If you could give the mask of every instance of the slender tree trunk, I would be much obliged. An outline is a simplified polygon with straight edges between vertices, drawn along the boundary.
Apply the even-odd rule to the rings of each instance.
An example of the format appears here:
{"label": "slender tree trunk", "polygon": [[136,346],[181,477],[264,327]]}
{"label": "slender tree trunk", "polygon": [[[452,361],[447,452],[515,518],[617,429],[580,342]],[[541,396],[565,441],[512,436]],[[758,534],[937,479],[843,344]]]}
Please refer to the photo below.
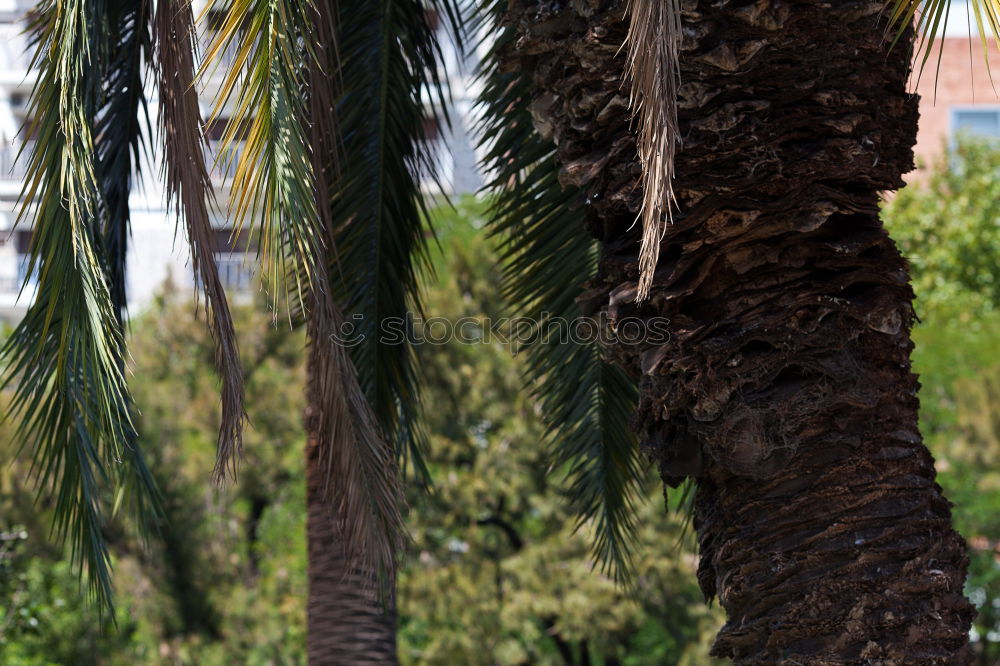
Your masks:
{"label": "slender tree trunk", "polygon": [[347,563],[337,535],[337,524],[329,498],[324,491],[326,480],[315,441],[311,436],[306,448],[307,497],[307,531],[309,558],[308,628],[307,649],[310,666],[344,666],[396,664],[395,607],[383,610],[378,600],[373,571],[345,570]]}
{"label": "slender tree trunk", "polygon": [[906,94],[912,32],[890,51],[879,1],[684,0],[680,104],[681,146],[675,185],[680,207],[663,239],[651,299],[637,306],[639,167],[628,117],[622,45],[626,30],[624,0],[511,0],[509,18],[521,33],[512,61],[532,74],[538,88],[533,110],[538,130],[556,141],[564,185],[580,189],[588,227],[602,243],[601,269],[592,287],[606,289],[610,319],[667,317],[673,338],[666,346],[616,344],[608,351],[640,381],[641,399],[634,423],[668,484],[690,475],[698,480],[694,518],[700,541],[699,581],[707,597],[717,596],[729,617],[712,651],[741,665],[810,664],[966,664],[972,608],[961,593],[967,565],[964,542],[950,527],[950,507],[935,482],[934,464],[917,430],[917,381],[910,368],[912,307],[906,265],[879,222],[879,192],[902,187],[901,174],[911,169],[917,117],[917,96]]}

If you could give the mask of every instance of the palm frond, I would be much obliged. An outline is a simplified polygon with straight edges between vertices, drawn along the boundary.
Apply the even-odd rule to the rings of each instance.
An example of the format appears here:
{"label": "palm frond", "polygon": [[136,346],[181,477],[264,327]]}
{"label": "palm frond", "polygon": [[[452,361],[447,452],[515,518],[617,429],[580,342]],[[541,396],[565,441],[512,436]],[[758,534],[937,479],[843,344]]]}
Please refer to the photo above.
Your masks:
{"label": "palm frond", "polygon": [[[124,334],[125,324],[124,311],[127,304],[126,266],[131,228],[129,197],[132,185],[139,170],[145,145],[143,137],[149,135],[149,121],[144,89],[144,70],[151,54],[150,0],[117,0],[105,2],[102,23],[107,35],[97,56],[103,76],[101,97],[94,118],[94,137],[97,175],[102,195],[100,243],[105,275],[117,321]],[[126,430],[125,465],[119,465],[118,492],[114,507],[116,512],[126,500],[143,536],[148,535],[159,512],[159,496],[152,475],[146,466],[135,429]],[[124,347],[118,354],[123,373],[127,355]]]}
{"label": "palm frond", "polygon": [[123,320],[123,311],[126,306],[126,262],[130,229],[129,196],[134,177],[141,163],[144,125],[148,129],[148,116],[143,88],[143,75],[145,64],[151,55],[150,0],[126,1],[106,2],[106,24],[110,33],[107,48],[102,102],[94,123],[94,140],[97,153],[97,168],[105,209],[103,217],[103,244],[110,292],[119,321]]}
{"label": "palm frond", "polygon": [[[491,176],[488,188],[495,196],[490,212],[489,232],[499,239],[504,278],[502,292],[516,315],[539,321],[574,321],[582,315],[577,301],[596,269],[597,245],[584,231],[582,193],[560,187],[554,146],[534,130],[529,110],[532,88],[528,73],[507,71],[500,65],[515,36],[514,29],[500,25],[505,1],[486,2],[486,31],[499,36],[482,64],[480,101],[485,170]],[[637,443],[627,424],[638,395],[633,382],[617,367],[603,360],[599,344],[539,338],[527,346],[526,378],[541,408],[556,469],[567,472],[570,500],[582,524],[592,522],[596,536],[594,551],[599,563],[619,579],[627,578],[631,567],[630,546],[634,538],[634,506],[641,477]]]}
{"label": "palm frond", "polygon": [[328,149],[337,142],[327,133],[321,146],[311,146],[309,78],[335,76],[329,52],[315,49],[323,30],[327,32],[335,19],[334,5],[291,0],[236,0],[227,4],[223,23],[208,52],[208,68],[224,49],[237,45],[236,62],[223,81],[217,112],[231,101],[234,109],[222,138],[225,146],[245,138],[233,181],[233,213],[240,224],[251,215],[259,215],[260,256],[275,283],[285,277],[307,318],[310,344],[309,432],[318,438],[329,479],[328,490],[343,533],[347,554],[359,567],[375,569],[392,577],[403,537],[402,496],[392,446],[385,441],[344,346],[337,341],[344,318],[335,298],[331,275],[336,250],[327,211],[330,170],[313,168],[325,158],[312,152],[319,148]]}
{"label": "palm frond", "polygon": [[[231,214],[240,228],[251,215],[259,215],[259,255],[264,263],[264,272],[270,284],[282,284],[286,269],[295,264],[295,255],[321,246],[306,123],[307,98],[303,91],[303,78],[306,64],[314,55],[312,44],[305,41],[304,35],[313,28],[307,19],[311,3],[307,0],[233,0],[224,3],[225,17],[207,51],[205,69],[214,67],[221,53],[228,49],[236,49],[234,63],[224,77],[212,116],[216,120],[229,103],[233,106],[222,137],[223,155],[242,141],[240,156],[235,165],[232,187]],[[321,262],[317,256],[303,256],[304,263],[310,268]],[[294,284],[293,294],[305,294],[308,284]],[[302,277],[311,281],[315,276],[308,272]]]}
{"label": "palm frond", "polygon": [[[348,489],[371,488],[365,493],[352,492],[341,500],[341,515],[370,510],[365,497],[392,501],[375,509],[375,515],[386,517],[381,528],[394,537],[381,546],[391,550],[379,557],[385,564],[391,561],[402,545],[402,531],[390,521],[400,520],[398,496],[402,493],[393,450],[383,439],[370,435],[382,433],[359,383],[353,362],[345,348],[337,342],[344,325],[343,313],[334,297],[330,270],[338,261],[330,204],[340,175],[340,134],[337,119],[335,78],[339,70],[339,50],[337,46],[337,17],[331,2],[312,5],[308,19],[314,27],[314,51],[306,64],[309,95],[311,162],[316,209],[326,252],[322,269],[317,271],[323,286],[313,289],[307,329],[310,342],[310,398],[317,409],[312,410],[313,432],[325,434],[329,441],[336,442],[349,423],[353,423],[360,437],[358,449],[346,449],[344,455],[332,455],[329,446],[321,449],[321,464],[326,464],[328,483],[336,479],[349,479]],[[364,543],[364,534],[350,531],[351,525],[342,519],[340,528],[347,544],[357,547]],[[395,572],[367,563],[367,570],[378,570],[391,577]],[[342,391],[342,386],[350,386],[350,392]]]}
{"label": "palm frond", "polygon": [[[896,46],[904,37],[909,29],[913,28],[919,41],[917,49],[921,54],[918,76],[921,76],[936,47],[938,51],[938,68],[943,50],[943,42],[938,39],[944,32],[949,22],[953,5],[957,8],[965,7],[975,21],[976,29],[981,45],[986,71],[990,73],[989,56],[989,41],[992,37],[995,47],[1000,47],[1000,0],[970,0],[964,3],[956,3],[951,0],[893,0],[887,6],[887,32],[892,33],[892,47]],[[971,35],[970,17],[964,17],[963,22],[967,24]]]}
{"label": "palm frond", "polygon": [[[105,259],[102,255],[102,191],[97,172],[92,121],[101,105],[103,73],[101,54],[109,34],[106,6],[82,0],[43,1],[31,20],[40,75],[30,101],[37,147],[29,157],[20,218],[33,217],[34,229],[28,275],[37,275],[36,298],[0,352],[4,368],[3,386],[13,387],[11,412],[19,418],[18,436],[24,444],[34,446],[33,472],[42,492],[51,488],[55,494],[55,525],[56,536],[70,542],[73,560],[88,570],[91,590],[104,610],[112,607],[110,560],[103,536],[102,492],[106,491],[111,470],[120,468],[122,459],[130,459],[130,470],[141,474],[145,468],[139,456],[131,456],[127,445],[135,439],[129,416],[130,401],[123,370],[124,338],[104,272]],[[149,490],[149,479],[138,484]]]}
{"label": "palm frond", "polygon": [[222,381],[222,415],[219,432],[215,476],[220,482],[228,472],[235,477],[238,458],[242,449],[242,435],[247,418],[244,406],[244,379],[233,321],[213,252],[213,232],[207,201],[212,191],[208,170],[205,163],[205,147],[197,91],[194,86],[196,35],[190,0],[161,0],[156,12],[156,61],[159,75],[160,127],[165,149],[164,170],[168,193],[184,222],[191,250],[192,265],[205,296],[210,328],[215,344],[216,365]]}
{"label": "palm frond", "polygon": [[359,343],[350,349],[361,384],[385,436],[394,443],[405,467],[412,468],[420,481],[428,478],[421,454],[423,436],[417,424],[420,395],[414,352],[408,341],[400,344],[386,340],[380,327],[387,321],[406,321],[411,311],[419,312],[418,274],[428,267],[427,244],[433,237],[421,188],[421,174],[435,179],[437,163],[430,144],[429,127],[445,128],[450,124],[446,110],[450,101],[438,37],[429,22],[427,10],[437,11],[457,34],[461,32],[461,8],[452,0],[366,0],[341,4],[339,19],[340,94],[337,114],[343,139],[342,162],[351,166],[340,175],[331,208],[339,261],[334,284],[348,316],[358,323]]}
{"label": "palm frond", "polygon": [[638,148],[642,169],[643,198],[641,213],[643,231],[639,262],[640,274],[636,301],[642,301],[648,297],[659,256],[659,247],[675,202],[672,183],[674,175],[674,158],[679,139],[677,112],[677,91],[679,83],[679,67],[678,58],[681,33],[679,0],[629,0],[630,25],[627,40],[629,56],[627,74],[631,84],[630,104],[634,114],[639,117]]}

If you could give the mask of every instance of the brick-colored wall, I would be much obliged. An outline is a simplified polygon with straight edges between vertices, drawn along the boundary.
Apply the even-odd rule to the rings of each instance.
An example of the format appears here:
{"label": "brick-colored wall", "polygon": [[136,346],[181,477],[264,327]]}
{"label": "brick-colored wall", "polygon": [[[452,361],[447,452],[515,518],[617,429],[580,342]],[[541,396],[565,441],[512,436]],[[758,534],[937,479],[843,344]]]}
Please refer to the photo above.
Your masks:
{"label": "brick-colored wall", "polygon": [[920,94],[920,120],[917,144],[915,148],[918,166],[926,167],[942,153],[950,132],[950,108],[955,105],[967,105],[980,104],[1000,107],[1000,98],[997,93],[1000,89],[1000,51],[991,39],[989,43],[989,66],[997,89],[991,84],[984,60],[982,43],[976,35],[974,25],[972,41],[967,37],[948,37],[943,39],[943,49],[939,73],[936,73],[938,44],[928,60],[922,75],[918,77],[921,54],[917,54],[911,86]]}

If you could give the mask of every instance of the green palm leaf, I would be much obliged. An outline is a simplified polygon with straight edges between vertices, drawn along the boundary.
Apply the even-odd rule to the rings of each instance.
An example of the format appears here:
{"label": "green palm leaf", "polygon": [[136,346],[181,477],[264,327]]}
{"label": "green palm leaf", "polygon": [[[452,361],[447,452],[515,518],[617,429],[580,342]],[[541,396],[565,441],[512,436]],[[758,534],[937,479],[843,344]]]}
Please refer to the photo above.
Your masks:
{"label": "green palm leaf", "polygon": [[149,127],[143,84],[144,65],[151,57],[150,0],[119,1],[106,3],[106,24],[109,34],[102,60],[106,61],[103,88],[103,100],[95,118],[94,139],[97,152],[97,170],[105,207],[102,236],[110,293],[120,321],[126,304],[126,289],[125,270],[130,229],[129,196],[134,177],[139,167],[143,147],[143,129]]}
{"label": "green palm leaf", "polygon": [[[101,231],[100,238],[107,282],[116,317],[124,332],[124,310],[127,304],[126,267],[130,233],[129,195],[140,165],[144,147],[144,129],[149,136],[149,122],[144,89],[144,68],[151,55],[150,0],[117,0],[105,3],[103,22],[107,34],[100,57],[103,72],[102,95],[94,120],[94,138],[96,154],[96,169],[102,195]],[[132,514],[137,518],[142,536],[149,534],[152,520],[159,514],[159,499],[152,476],[145,463],[135,430],[129,429],[125,450],[128,464],[119,466],[119,488],[116,509],[125,498],[132,501]],[[119,355],[123,370],[127,353],[124,346]]]}
{"label": "green palm leaf", "polygon": [[92,591],[103,609],[111,609],[110,561],[102,532],[104,523],[103,496],[116,478],[121,490],[135,489],[140,510],[156,500],[152,482],[134,445],[135,433],[129,416],[130,400],[124,376],[124,335],[104,269],[111,265],[103,243],[106,231],[123,222],[120,216],[112,221],[102,187],[113,180],[110,157],[103,162],[105,180],[99,179],[92,119],[116,106],[104,96],[106,44],[111,43],[115,63],[123,45],[120,17],[108,4],[81,0],[44,0],[34,14],[30,25],[38,48],[39,79],[30,101],[37,147],[29,157],[27,178],[22,197],[21,218],[33,217],[34,229],[28,275],[37,274],[37,295],[0,353],[4,368],[3,386],[13,387],[11,410],[20,420],[17,432],[23,446],[34,446],[33,472],[41,488],[55,493],[55,533],[70,542],[73,560],[86,566]]}
{"label": "green palm leaf", "polygon": [[[503,54],[515,37],[514,29],[501,23],[505,1],[485,3],[486,33],[499,35],[483,62],[481,106],[484,167],[491,177],[488,189],[495,197],[490,213],[489,232],[499,239],[504,278],[503,294],[516,314],[540,322],[560,319],[569,323],[582,315],[577,301],[596,269],[597,245],[584,233],[582,193],[560,186],[554,146],[535,131],[529,110],[532,87],[527,73],[505,71],[502,66]],[[554,466],[568,474],[570,500],[582,522],[592,521],[596,533],[595,556],[616,577],[625,578],[630,570],[630,543],[634,536],[634,506],[641,477],[636,440],[627,425],[637,397],[635,385],[618,367],[603,360],[599,344],[539,339],[527,345],[526,375],[547,425]]]}
{"label": "green palm leaf", "polygon": [[417,424],[420,395],[415,358],[411,344],[386,342],[380,328],[386,321],[405,321],[411,311],[420,311],[417,275],[428,266],[427,246],[433,235],[421,190],[420,173],[435,174],[437,165],[429,146],[429,125],[447,126],[448,90],[437,36],[428,20],[428,8],[443,16],[457,36],[461,31],[460,7],[451,0],[362,0],[341,5],[339,20],[340,83],[338,113],[342,143],[342,163],[351,167],[342,171],[334,193],[331,210],[337,254],[335,289],[349,316],[357,323],[360,343],[350,348],[361,384],[373,408],[378,423],[403,460],[423,482],[428,479],[421,455],[423,437]]}
{"label": "green palm leaf", "polygon": [[[986,72],[990,71],[988,52],[990,37],[994,40],[995,45],[1000,46],[1000,0],[970,0],[966,3],[955,3],[951,0],[893,0],[886,8],[889,30],[894,31],[893,42],[894,48],[912,26],[919,38],[917,50],[922,52],[919,71],[921,75],[937,44],[939,69],[943,50],[943,40],[937,40],[944,32],[951,17],[952,6],[967,5],[970,16],[975,20],[976,31],[981,43]],[[970,35],[972,29],[970,23],[969,27]]]}

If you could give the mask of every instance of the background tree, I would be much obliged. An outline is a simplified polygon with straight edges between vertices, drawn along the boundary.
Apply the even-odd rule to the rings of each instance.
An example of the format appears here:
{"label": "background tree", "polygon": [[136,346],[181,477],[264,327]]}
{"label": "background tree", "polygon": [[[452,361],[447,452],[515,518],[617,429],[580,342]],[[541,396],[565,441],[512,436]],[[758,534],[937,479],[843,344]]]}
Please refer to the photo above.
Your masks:
{"label": "background tree", "polygon": [[150,311],[132,321],[130,389],[144,408],[135,421],[140,442],[150,453],[150,465],[162,497],[163,517],[146,549],[134,527],[119,516],[106,524],[104,535],[116,567],[117,627],[99,621],[98,610],[88,599],[59,544],[46,537],[54,508],[51,502],[32,503],[25,479],[30,460],[15,457],[19,445],[9,428],[0,435],[0,516],[7,541],[3,559],[2,600],[5,622],[0,633],[0,664],[203,664],[256,663],[297,664],[305,662],[305,601],[307,588],[302,429],[303,335],[275,325],[263,301],[232,311],[244,360],[248,414],[255,426],[246,433],[246,468],[240,484],[222,490],[204,482],[215,466],[215,434],[219,425],[217,378],[213,374],[214,342],[207,333],[204,318],[185,294],[169,286]]}
{"label": "background tree", "polygon": [[462,322],[467,341],[417,345],[419,360],[425,370],[424,389],[433,410],[426,410],[424,423],[430,439],[426,459],[435,482],[433,493],[413,498],[408,522],[413,539],[400,580],[400,660],[406,664],[709,664],[708,647],[720,617],[701,603],[694,579],[693,539],[679,511],[668,516],[652,474],[639,474],[633,511],[640,526],[631,553],[634,587],[626,588],[595,569],[590,547],[603,525],[592,519],[578,527],[571,502],[580,477],[571,464],[554,464],[546,439],[544,408],[522,389],[527,355],[511,356],[512,344],[490,334],[490,327],[503,317],[505,304],[495,288],[500,280],[494,255],[480,230],[485,220],[480,206],[463,206],[455,213],[439,208],[434,223],[444,247],[435,254],[436,280],[427,290],[426,313],[453,322]]}

